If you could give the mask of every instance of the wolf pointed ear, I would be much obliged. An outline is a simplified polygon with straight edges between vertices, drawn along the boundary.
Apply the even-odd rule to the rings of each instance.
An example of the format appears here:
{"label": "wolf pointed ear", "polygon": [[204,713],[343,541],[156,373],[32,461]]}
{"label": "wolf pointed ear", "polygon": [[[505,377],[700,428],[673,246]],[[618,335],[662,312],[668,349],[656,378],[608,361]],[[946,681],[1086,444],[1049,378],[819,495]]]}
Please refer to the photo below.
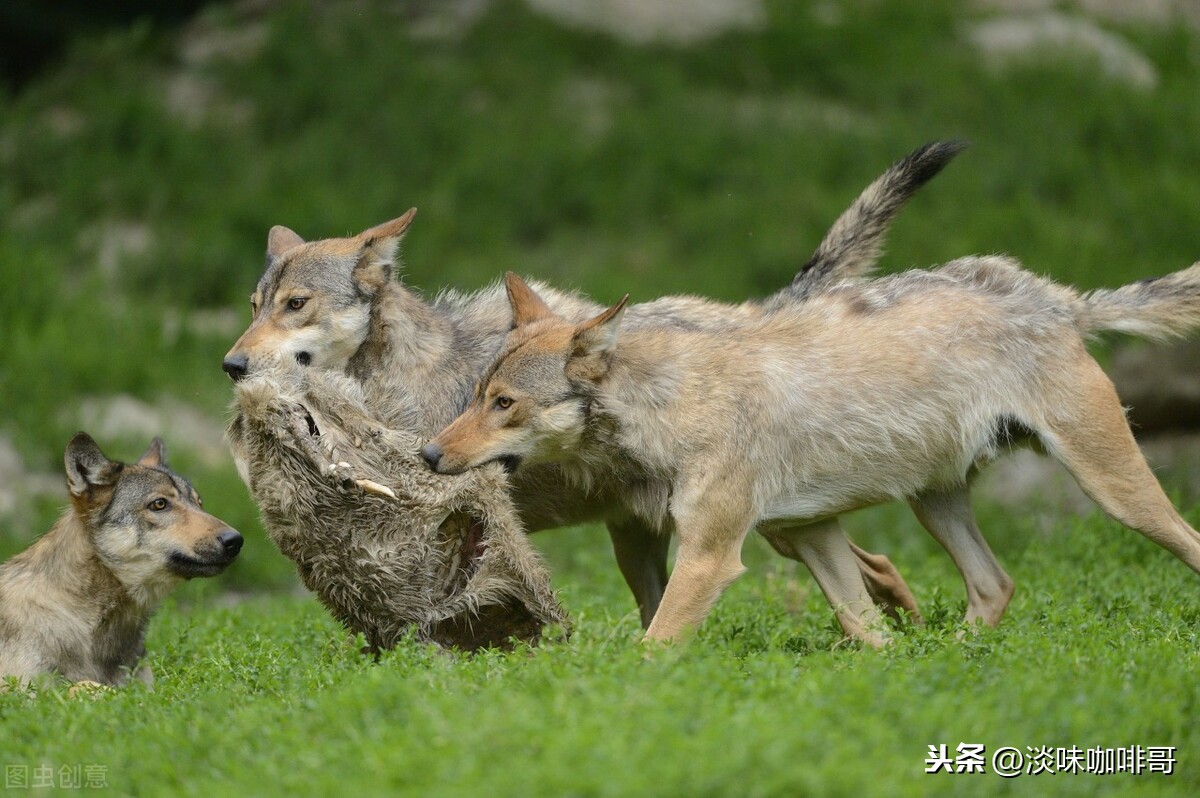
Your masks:
{"label": "wolf pointed ear", "polygon": [[549,307],[539,295],[518,275],[510,271],[505,274],[505,285],[512,312],[512,329],[537,321],[552,317],[553,313]]}
{"label": "wolf pointed ear", "polygon": [[167,467],[167,462],[165,448],[165,443],[161,437],[156,436],[152,441],[147,449],[139,458],[137,462],[138,465],[150,467]]}
{"label": "wolf pointed ear", "polygon": [[391,278],[394,262],[399,244],[415,216],[417,209],[412,208],[402,216],[371,228],[359,234],[356,238],[361,242],[362,248],[354,272],[355,279],[364,287],[377,290],[383,287]]}
{"label": "wolf pointed ear", "polygon": [[629,296],[627,293],[620,301],[599,315],[577,326],[572,339],[572,352],[566,366],[568,378],[585,380],[594,382],[600,380],[607,372],[616,345],[621,322]]}
{"label": "wolf pointed ear", "polygon": [[296,233],[285,226],[276,225],[271,228],[268,235],[267,254],[269,258],[277,258],[286,252],[306,242]]}
{"label": "wolf pointed ear", "polygon": [[64,460],[69,492],[74,497],[84,497],[95,488],[109,486],[113,484],[122,467],[120,463],[109,460],[90,436],[83,432],[79,432],[71,440],[66,449]]}

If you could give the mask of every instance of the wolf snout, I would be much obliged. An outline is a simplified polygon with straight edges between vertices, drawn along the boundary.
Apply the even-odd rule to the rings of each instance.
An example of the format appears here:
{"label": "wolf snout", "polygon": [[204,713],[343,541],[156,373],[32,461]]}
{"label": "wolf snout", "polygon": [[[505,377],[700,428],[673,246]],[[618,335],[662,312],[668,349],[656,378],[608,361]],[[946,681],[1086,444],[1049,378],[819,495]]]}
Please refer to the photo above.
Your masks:
{"label": "wolf snout", "polygon": [[421,448],[420,453],[422,457],[432,470],[438,471],[438,466],[443,454],[441,446],[434,442],[430,442]]}
{"label": "wolf snout", "polygon": [[230,528],[226,528],[216,535],[217,540],[220,545],[225,556],[231,560],[240,552],[244,542],[243,536],[238,532]]}
{"label": "wolf snout", "polygon": [[221,529],[211,538],[207,538],[192,551],[174,551],[168,557],[167,567],[174,573],[182,578],[212,577],[222,572],[235,560],[243,545],[243,536],[232,528],[226,527]]}
{"label": "wolf snout", "polygon": [[248,359],[246,355],[241,354],[227,356],[222,363],[222,368],[230,377],[235,382],[239,381],[247,375],[248,371]]}

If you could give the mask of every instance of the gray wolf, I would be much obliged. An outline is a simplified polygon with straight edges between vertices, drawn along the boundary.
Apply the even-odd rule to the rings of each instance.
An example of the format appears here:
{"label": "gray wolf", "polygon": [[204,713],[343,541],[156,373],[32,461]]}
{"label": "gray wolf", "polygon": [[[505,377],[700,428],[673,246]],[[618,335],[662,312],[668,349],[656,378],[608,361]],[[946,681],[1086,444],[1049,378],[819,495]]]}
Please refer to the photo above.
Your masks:
{"label": "gray wolf", "polygon": [[[551,590],[549,576],[518,521],[502,468],[479,469],[457,478],[441,477],[427,470],[417,455],[421,439],[410,432],[381,425],[367,406],[361,383],[343,374],[303,367],[288,358],[259,369],[235,385],[234,415],[226,431],[230,447],[253,475],[251,490],[271,539],[296,566],[301,580],[348,630],[363,634],[370,652],[391,648],[404,636],[466,650],[506,645],[511,638],[535,643],[547,623],[566,627],[566,615]],[[353,475],[369,474],[387,489],[362,493],[354,487]],[[338,452],[340,474],[329,474],[329,447]]]}
{"label": "gray wolf", "polygon": [[968,500],[974,473],[1018,440],[1031,441],[1061,462],[1105,513],[1170,551],[1200,573],[1200,535],[1181,518],[1156,481],[1133,438],[1113,385],[1084,346],[1087,336],[1111,330],[1161,339],[1200,327],[1200,264],[1161,278],[1086,294],[1035,276],[1006,257],[970,257],[933,269],[834,286],[801,302],[780,303],[749,319],[735,311],[721,332],[691,329],[669,321],[627,317],[625,299],[583,323],[563,319],[515,274],[506,277],[515,326],[465,412],[423,448],[423,457],[440,473],[452,474],[495,460],[518,464],[558,460],[578,484],[613,479],[629,510],[659,529],[674,529],[680,540],[675,567],[646,638],[674,639],[700,624],[725,587],[745,571],[739,556],[746,534],[756,527],[779,553],[808,563],[846,633],[876,646],[885,643],[880,622],[843,535],[830,523],[844,512],[895,499],[907,500],[928,532],[945,547],[963,576],[968,596],[966,622],[998,623],[1015,589],[976,526]]}
{"label": "gray wolf", "polygon": [[[227,354],[222,367],[237,382],[280,354],[310,368],[348,374],[364,383],[380,420],[394,428],[410,430],[425,438],[443,427],[465,408],[477,379],[496,354],[512,324],[505,292],[497,284],[472,295],[446,291],[428,302],[393,278],[395,251],[416,210],[350,238],[306,242],[290,229],[276,226],[269,233],[266,267],[251,298],[252,323]],[[526,528],[531,531],[599,520],[607,522],[619,566],[637,600],[644,626],[650,622],[665,587],[668,539],[626,510],[620,496],[610,494],[605,483],[585,487],[566,481],[555,465],[524,469],[514,482],[514,497]],[[793,284],[765,302],[797,302],[833,284],[865,275],[876,261],[888,226],[907,199],[964,148],[964,143],[951,141],[928,144],[892,166],[866,189],[838,219]],[[760,303],[747,303],[736,308],[681,295],[629,307],[630,319],[658,319],[700,329],[721,330],[738,314],[752,318],[761,311]],[[869,591],[892,613],[898,608],[919,619],[914,597],[889,559],[853,547]],[[583,320],[602,308],[580,296],[537,285],[552,309],[568,318]]]}
{"label": "gray wolf", "polygon": [[[143,641],[150,617],[164,596],[182,580],[219,574],[235,559],[243,544],[242,535],[202,509],[200,497],[190,483],[166,465],[164,443],[157,437],[136,463],[126,464],[108,459],[91,437],[81,431],[72,438],[63,455],[71,504],[56,524],[30,547],[0,566],[0,677],[16,677],[23,683],[39,675],[54,673],[72,681],[116,685],[127,681],[145,651]],[[136,675],[148,680],[148,669]]]}

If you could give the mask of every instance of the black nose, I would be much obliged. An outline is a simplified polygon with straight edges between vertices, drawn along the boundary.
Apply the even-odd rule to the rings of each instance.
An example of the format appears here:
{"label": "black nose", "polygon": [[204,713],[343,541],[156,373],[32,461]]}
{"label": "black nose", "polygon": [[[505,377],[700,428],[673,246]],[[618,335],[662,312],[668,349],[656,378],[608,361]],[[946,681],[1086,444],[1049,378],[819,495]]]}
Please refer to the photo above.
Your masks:
{"label": "black nose", "polygon": [[248,358],[244,355],[239,354],[227,357],[223,362],[222,367],[225,372],[236,382],[240,380],[246,376],[248,372]]}
{"label": "black nose", "polygon": [[421,456],[431,468],[436,471],[439,461],[443,455],[443,451],[441,447],[435,443],[431,442],[422,447],[420,451]]}
{"label": "black nose", "polygon": [[237,555],[242,547],[244,540],[242,535],[233,529],[225,529],[217,535],[217,539],[223,548],[225,554],[231,559]]}

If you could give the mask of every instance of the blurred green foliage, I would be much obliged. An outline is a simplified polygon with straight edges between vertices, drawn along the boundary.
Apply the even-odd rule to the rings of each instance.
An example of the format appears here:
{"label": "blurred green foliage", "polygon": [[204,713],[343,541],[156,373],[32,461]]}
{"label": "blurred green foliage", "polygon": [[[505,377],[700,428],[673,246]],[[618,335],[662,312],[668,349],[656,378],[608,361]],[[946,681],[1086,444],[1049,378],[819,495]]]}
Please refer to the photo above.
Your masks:
{"label": "blurred green foliage", "polygon": [[[404,246],[407,282],[426,290],[479,287],[511,269],[608,299],[688,292],[734,300],[766,294],[788,281],[838,213],[888,164],[931,138],[965,137],[975,145],[918,196],[897,222],[883,269],[928,265],[972,252],[1011,252],[1035,270],[1083,287],[1117,284],[1185,267],[1200,256],[1200,34],[1185,25],[1110,24],[1154,64],[1159,85],[1143,91],[1104,77],[1094,62],[1055,54],[998,72],[984,65],[965,32],[988,12],[950,0],[770,1],[767,26],[688,46],[623,43],[605,34],[562,27],[512,0],[485,3],[479,19],[437,36],[425,25],[437,2],[216,4],[177,32],[142,25],[76,42],[56,67],[0,102],[0,426],[30,471],[57,474],[62,449],[93,397],[182,400],[218,423],[230,393],[219,362],[243,324],[270,225],[284,223],[309,238],[351,234],[416,206],[421,210]],[[158,692],[125,691],[92,704],[0,695],[0,764],[101,762],[120,793],[362,792],[556,794],[926,794],[931,783],[920,776],[928,744],[1175,745],[1195,751],[1195,576],[1145,541],[1096,518],[1046,537],[1012,511],[984,506],[980,522],[1020,587],[1003,629],[955,643],[962,603],[958,574],[902,507],[881,508],[849,519],[854,538],[895,558],[932,620],[882,656],[841,647],[828,610],[808,579],[751,543],[751,573],[732,588],[693,648],[644,663],[631,604],[597,527],[537,536],[579,628],[571,644],[462,660],[408,645],[372,667],[311,599],[293,598],[291,567],[268,543],[231,463],[215,463],[163,427],[174,465],[198,484],[209,508],[249,535],[241,560],[223,578],[189,583],[153,627],[150,643]],[[1197,769],[1191,761],[1177,779],[1036,781],[1039,791],[1195,794]],[[0,520],[0,557],[17,550],[51,523],[64,498],[43,495],[26,515]],[[131,458],[146,445],[143,433],[101,439],[110,455]],[[949,793],[1004,792],[1002,783],[942,779]],[[282,593],[224,608],[233,590]]]}
{"label": "blurred green foliage", "polygon": [[[884,269],[927,265],[972,252],[1012,252],[1033,269],[1088,288],[1180,269],[1199,254],[1200,106],[1195,100],[1200,51],[1194,29],[1127,26],[1120,31],[1149,57],[1160,77],[1149,92],[1101,78],[1086,60],[1052,58],[997,72],[985,66],[963,31],[980,15],[955,3],[846,2],[834,19],[810,3],[773,3],[765,30],[734,32],[695,46],[625,44],[603,33],[567,29],[510,0],[499,0],[470,23],[439,37],[421,33],[434,5],[418,3],[218,5],[170,35],[145,25],[79,42],[59,66],[0,104],[0,402],[7,409],[0,427],[32,470],[57,472],[62,443],[84,422],[77,408],[85,398],[128,394],[148,402],[175,396],[218,419],[230,393],[218,363],[234,337],[261,264],[266,229],[281,222],[312,238],[353,233],[417,206],[421,212],[405,243],[406,281],[425,290],[483,285],[510,269],[586,290],[601,300],[688,291],[732,300],[769,293],[789,279],[839,212],[888,163],[933,138],[966,137],[975,146],[923,191],[897,222]],[[256,513],[230,468],[200,464],[192,475],[217,510],[253,533]],[[246,583],[287,584],[288,568],[260,545],[245,553],[268,561]],[[53,519],[46,508],[0,539],[0,553],[19,547]],[[145,445],[131,438],[106,443],[115,449]],[[187,441],[171,449],[189,463]]]}
{"label": "blurred green foliage", "polygon": [[[618,610],[624,589],[614,569],[584,559],[556,558],[556,572],[577,624],[571,641],[467,658],[406,641],[374,664],[312,599],[255,597],[233,606],[168,606],[156,619],[147,642],[157,681],[153,693],[138,685],[90,700],[65,700],[65,687],[36,697],[0,693],[1,762],[19,766],[94,764],[105,768],[108,786],[119,795],[688,796],[906,796],[949,795],[1192,796],[1200,786],[1197,725],[1195,576],[1166,553],[1097,517],[1059,529],[1051,543],[1024,523],[1011,524],[1012,542],[1001,550],[1019,589],[1002,627],[957,641],[963,606],[958,590],[921,595],[930,624],[900,633],[887,651],[875,652],[842,643],[828,607],[811,581],[778,558],[759,563],[728,592],[692,646],[646,655],[637,644],[636,614]],[[1113,748],[1175,746],[1174,775],[1039,773],[1006,780],[992,774],[991,755],[1001,747]],[[924,774],[930,745],[946,745],[952,759],[959,742],[986,745],[986,774]],[[914,573],[954,580],[946,558],[930,552],[905,561]],[[917,537],[911,516],[900,526]]]}

